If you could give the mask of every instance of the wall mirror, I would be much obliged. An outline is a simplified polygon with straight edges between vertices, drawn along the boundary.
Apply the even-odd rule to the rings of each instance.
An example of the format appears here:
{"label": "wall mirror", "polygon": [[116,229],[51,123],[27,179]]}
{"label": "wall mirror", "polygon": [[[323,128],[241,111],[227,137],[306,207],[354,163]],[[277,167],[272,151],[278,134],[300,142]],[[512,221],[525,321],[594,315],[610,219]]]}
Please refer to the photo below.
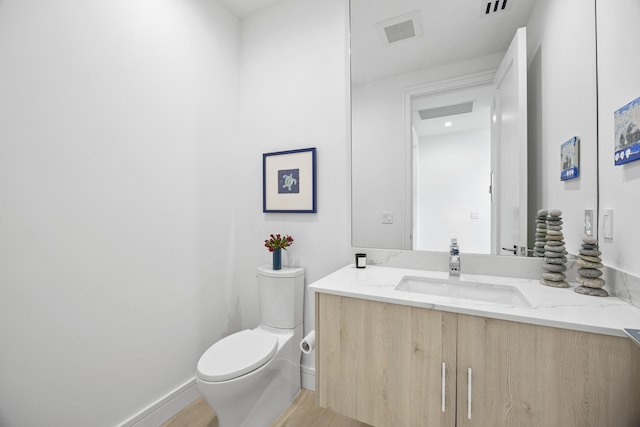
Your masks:
{"label": "wall mirror", "polygon": [[[425,0],[351,0],[352,194],[352,245],[358,247],[447,251],[450,239],[456,236],[463,252],[508,255],[525,255],[533,240],[535,212],[540,208],[559,208],[572,217],[597,206],[597,171],[595,37],[594,1],[571,0],[560,6],[549,0],[481,1],[452,0],[436,2]],[[517,104],[509,95],[496,102],[496,77],[505,63],[505,56],[521,27],[526,27],[524,127],[512,128],[510,104]],[[584,175],[572,182],[560,183],[560,144],[574,136],[580,136]],[[567,228],[567,243],[580,240],[583,230],[578,227]],[[570,94],[582,97],[580,101],[552,94],[569,83]],[[568,63],[580,67],[580,77],[571,77],[578,69],[569,70]],[[495,121],[501,117],[505,124],[496,130]],[[512,200],[501,208],[496,200]],[[522,142],[519,151],[514,151],[514,141]],[[571,103],[581,102],[580,107],[571,107]]]}

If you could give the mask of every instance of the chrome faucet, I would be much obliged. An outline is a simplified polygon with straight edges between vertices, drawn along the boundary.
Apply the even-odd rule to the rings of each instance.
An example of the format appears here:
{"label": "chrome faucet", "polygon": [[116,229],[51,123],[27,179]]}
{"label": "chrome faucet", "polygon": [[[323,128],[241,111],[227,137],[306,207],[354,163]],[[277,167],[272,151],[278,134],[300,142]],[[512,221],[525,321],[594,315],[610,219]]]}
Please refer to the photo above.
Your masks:
{"label": "chrome faucet", "polygon": [[456,237],[451,239],[450,249],[449,272],[449,276],[460,276],[460,264],[459,249]]}

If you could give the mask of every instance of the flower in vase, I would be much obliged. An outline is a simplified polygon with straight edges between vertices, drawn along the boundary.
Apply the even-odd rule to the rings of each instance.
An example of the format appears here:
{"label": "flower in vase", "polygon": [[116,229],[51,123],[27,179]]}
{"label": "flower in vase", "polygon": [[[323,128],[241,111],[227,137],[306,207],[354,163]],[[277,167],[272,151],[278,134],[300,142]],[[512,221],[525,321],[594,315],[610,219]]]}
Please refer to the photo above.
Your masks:
{"label": "flower in vase", "polygon": [[279,234],[271,234],[269,239],[265,240],[264,246],[271,252],[277,249],[285,249],[293,243],[294,239],[289,235],[285,235],[283,236]]}

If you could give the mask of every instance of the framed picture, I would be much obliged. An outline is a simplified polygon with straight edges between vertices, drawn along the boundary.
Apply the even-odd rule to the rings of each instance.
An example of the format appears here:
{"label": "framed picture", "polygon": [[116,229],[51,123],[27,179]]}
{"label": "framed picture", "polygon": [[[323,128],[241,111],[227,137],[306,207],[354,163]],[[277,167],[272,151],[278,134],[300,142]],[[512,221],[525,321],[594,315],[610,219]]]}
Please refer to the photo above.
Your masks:
{"label": "framed picture", "polygon": [[574,137],[561,145],[561,180],[564,181],[576,178],[579,176],[579,149],[580,141],[578,137]]}
{"label": "framed picture", "polygon": [[263,212],[317,213],[316,198],[316,148],[301,149],[269,153],[263,153]]}
{"label": "framed picture", "polygon": [[640,98],[637,98],[614,112],[615,141],[614,162],[616,166],[631,162],[640,159]]}

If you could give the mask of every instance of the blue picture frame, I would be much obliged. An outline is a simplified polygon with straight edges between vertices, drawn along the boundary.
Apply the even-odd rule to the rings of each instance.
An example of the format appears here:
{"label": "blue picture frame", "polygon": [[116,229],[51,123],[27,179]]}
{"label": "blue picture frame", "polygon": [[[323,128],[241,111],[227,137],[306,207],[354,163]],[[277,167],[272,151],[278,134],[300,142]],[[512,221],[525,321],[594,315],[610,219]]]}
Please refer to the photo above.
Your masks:
{"label": "blue picture frame", "polygon": [[577,136],[575,136],[561,145],[561,180],[564,181],[574,179],[579,177],[579,150],[580,140]]}
{"label": "blue picture frame", "polygon": [[640,160],[640,96],[614,112],[615,143],[614,156],[614,162],[615,166],[621,165],[635,161]]}
{"label": "blue picture frame", "polygon": [[316,161],[316,147],[267,153],[263,153],[263,213],[317,213],[317,199],[316,176],[317,172]]}

